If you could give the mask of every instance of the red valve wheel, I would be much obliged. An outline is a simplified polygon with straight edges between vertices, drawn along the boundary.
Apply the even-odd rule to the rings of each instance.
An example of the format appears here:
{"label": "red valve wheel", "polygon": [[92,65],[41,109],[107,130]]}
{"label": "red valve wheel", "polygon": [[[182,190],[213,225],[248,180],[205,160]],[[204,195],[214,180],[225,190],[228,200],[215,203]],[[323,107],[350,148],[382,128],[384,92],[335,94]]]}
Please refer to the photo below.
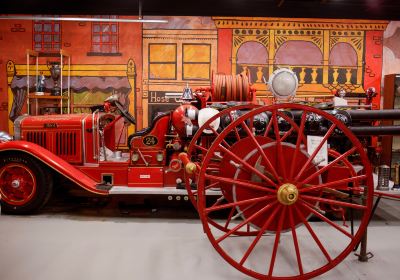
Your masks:
{"label": "red valve wheel", "polygon": [[[223,130],[213,142],[203,160],[198,180],[198,210],[207,236],[220,255],[233,266],[244,273],[258,279],[308,279],[319,275],[333,268],[346,257],[360,240],[367,226],[372,207],[373,189],[371,168],[361,143],[347,127],[332,115],[318,109],[298,104],[279,104],[254,109],[237,119]],[[304,132],[307,128],[306,118],[310,114],[320,115],[328,124],[328,128],[313,151],[308,152]],[[321,204],[359,211],[360,219],[353,233],[339,221],[329,218],[319,206]],[[325,143],[331,143],[337,134],[348,138],[351,144],[343,153],[329,151],[330,161],[324,166],[315,158]],[[349,156],[358,157],[361,164],[363,173],[355,176],[353,171],[349,172],[348,178],[332,179],[327,180],[327,174],[340,163],[347,164]],[[221,189],[231,190],[232,197],[217,205],[207,206],[205,198],[205,189],[216,182],[220,182]],[[253,119],[263,113],[270,117],[263,133],[254,132]],[[281,129],[284,111],[301,111],[301,118],[297,123],[286,121],[287,128]],[[362,199],[344,198],[331,194],[338,193],[343,194],[343,186],[350,192],[359,191],[362,184],[364,193]],[[210,217],[219,213],[229,212],[229,208],[241,213],[241,220],[232,220],[229,214],[217,221]],[[244,228],[250,226],[258,231],[257,236],[236,236]],[[208,170],[208,166],[216,157],[220,158],[221,166],[219,172]],[[239,129],[248,136],[232,140]],[[221,231],[215,224],[228,225],[229,231]],[[227,170],[229,164],[234,171]],[[317,219],[311,220],[312,215]],[[324,195],[328,191],[330,196]]]}

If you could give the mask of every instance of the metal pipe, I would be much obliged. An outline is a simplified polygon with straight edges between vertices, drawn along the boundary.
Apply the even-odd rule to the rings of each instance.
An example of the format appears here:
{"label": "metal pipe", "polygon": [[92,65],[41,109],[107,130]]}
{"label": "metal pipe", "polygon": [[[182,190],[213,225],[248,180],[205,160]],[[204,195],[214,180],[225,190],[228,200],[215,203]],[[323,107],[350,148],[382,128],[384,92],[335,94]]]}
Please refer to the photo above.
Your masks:
{"label": "metal pipe", "polygon": [[349,110],[345,111],[348,112],[353,120],[384,120],[389,119],[391,120],[400,119],[400,110],[398,109],[386,109],[384,110]]}
{"label": "metal pipe", "polygon": [[[383,110],[343,110],[346,112],[351,116],[352,121],[371,120],[400,120],[400,109],[387,109]],[[291,112],[296,120],[300,120],[302,112],[304,111],[291,111]],[[323,110],[326,112],[332,114],[332,110]]]}
{"label": "metal pipe", "polygon": [[363,126],[351,127],[350,125],[349,129],[356,135],[360,136],[364,136],[379,135],[377,136],[384,135],[400,135],[400,125],[393,125],[391,126]]}

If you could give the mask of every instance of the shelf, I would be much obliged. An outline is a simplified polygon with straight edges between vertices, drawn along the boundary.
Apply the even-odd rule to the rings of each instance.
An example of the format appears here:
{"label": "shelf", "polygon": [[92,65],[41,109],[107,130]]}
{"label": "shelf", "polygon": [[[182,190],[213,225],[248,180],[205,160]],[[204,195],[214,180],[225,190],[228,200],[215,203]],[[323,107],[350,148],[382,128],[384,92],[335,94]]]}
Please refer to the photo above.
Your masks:
{"label": "shelf", "polygon": [[[66,52],[60,48],[59,58],[60,62],[47,62],[47,66],[51,73],[51,69],[54,69],[54,65],[59,65],[60,71],[58,79],[60,82],[60,87],[55,81],[53,86],[55,86],[66,95],[55,96],[50,94],[49,92],[43,94],[42,91],[40,95],[35,92],[29,92],[27,99],[27,113],[30,114],[32,113],[34,108],[34,114],[41,114],[42,110],[50,108],[59,108],[59,113],[61,114],[65,113],[69,114],[71,109],[71,105],[70,100],[71,96],[70,87],[70,55]],[[39,55],[37,51],[31,50],[26,50],[27,62],[27,86],[28,92],[31,87],[30,82],[30,58],[33,57],[35,58],[35,82],[38,82],[39,68]],[[67,86],[65,91],[63,84],[63,72],[67,72]],[[66,58],[68,63],[64,64],[64,58]],[[64,70],[64,65],[67,65],[68,69]],[[31,105],[33,106],[31,111]],[[39,75],[43,75],[42,73]]]}
{"label": "shelf", "polygon": [[43,95],[37,95],[33,93],[30,93],[29,96],[30,99],[47,99],[45,100],[50,99],[57,100],[64,99],[68,99],[68,97],[66,96],[59,96],[45,95],[47,94]]}

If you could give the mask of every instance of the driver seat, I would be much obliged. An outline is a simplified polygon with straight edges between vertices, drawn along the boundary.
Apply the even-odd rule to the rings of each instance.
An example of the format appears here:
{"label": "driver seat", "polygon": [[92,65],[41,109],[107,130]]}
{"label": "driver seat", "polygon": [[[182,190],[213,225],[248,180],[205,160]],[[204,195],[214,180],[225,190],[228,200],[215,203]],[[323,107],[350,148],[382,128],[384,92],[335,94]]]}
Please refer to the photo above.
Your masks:
{"label": "driver seat", "polygon": [[[128,136],[128,145],[130,149],[135,148],[147,148],[152,147],[150,148],[158,147],[163,148],[165,144],[165,137],[167,133],[170,126],[171,112],[165,112],[160,114],[154,118],[149,126],[132,134]],[[151,141],[152,145],[149,145],[149,141],[144,140],[147,137],[152,137],[156,141]]]}

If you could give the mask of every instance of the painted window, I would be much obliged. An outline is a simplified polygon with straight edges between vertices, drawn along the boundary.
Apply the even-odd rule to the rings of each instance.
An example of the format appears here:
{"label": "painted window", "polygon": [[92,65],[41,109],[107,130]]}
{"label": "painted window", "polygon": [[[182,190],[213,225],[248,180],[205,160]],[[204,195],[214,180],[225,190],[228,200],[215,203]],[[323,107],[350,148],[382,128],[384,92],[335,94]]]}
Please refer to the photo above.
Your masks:
{"label": "painted window", "polygon": [[211,44],[183,44],[182,47],[182,78],[185,80],[210,80],[211,53]]}
{"label": "painted window", "polygon": [[166,79],[175,80],[177,75],[177,44],[149,44],[149,79]]}
{"label": "painted window", "polygon": [[61,25],[60,21],[46,20],[34,20],[33,23],[34,26],[33,31],[33,49],[40,52],[58,52],[61,47]]}
{"label": "painted window", "polygon": [[322,84],[324,72],[323,69],[323,55],[321,50],[314,42],[299,40],[285,41],[276,51],[274,69],[285,67],[289,68],[295,72],[299,80],[299,84]]}
{"label": "painted window", "polygon": [[359,69],[362,65],[358,66],[357,63],[358,59],[356,50],[349,43],[339,42],[332,47],[329,57],[329,78],[328,82],[335,85],[338,84],[360,84],[362,77],[358,76]]}
{"label": "painted window", "polygon": [[258,42],[254,41],[249,41],[242,44],[239,48],[237,52],[236,63],[236,74],[244,73],[248,75],[252,83],[264,83],[263,77],[268,80],[269,76],[268,71],[268,61],[269,55],[266,47],[262,44]]}
{"label": "painted window", "polygon": [[[117,22],[92,22],[92,53],[118,53],[119,49],[118,37],[119,33],[119,26]],[[118,17],[116,16],[96,16],[96,18],[115,19]]]}

